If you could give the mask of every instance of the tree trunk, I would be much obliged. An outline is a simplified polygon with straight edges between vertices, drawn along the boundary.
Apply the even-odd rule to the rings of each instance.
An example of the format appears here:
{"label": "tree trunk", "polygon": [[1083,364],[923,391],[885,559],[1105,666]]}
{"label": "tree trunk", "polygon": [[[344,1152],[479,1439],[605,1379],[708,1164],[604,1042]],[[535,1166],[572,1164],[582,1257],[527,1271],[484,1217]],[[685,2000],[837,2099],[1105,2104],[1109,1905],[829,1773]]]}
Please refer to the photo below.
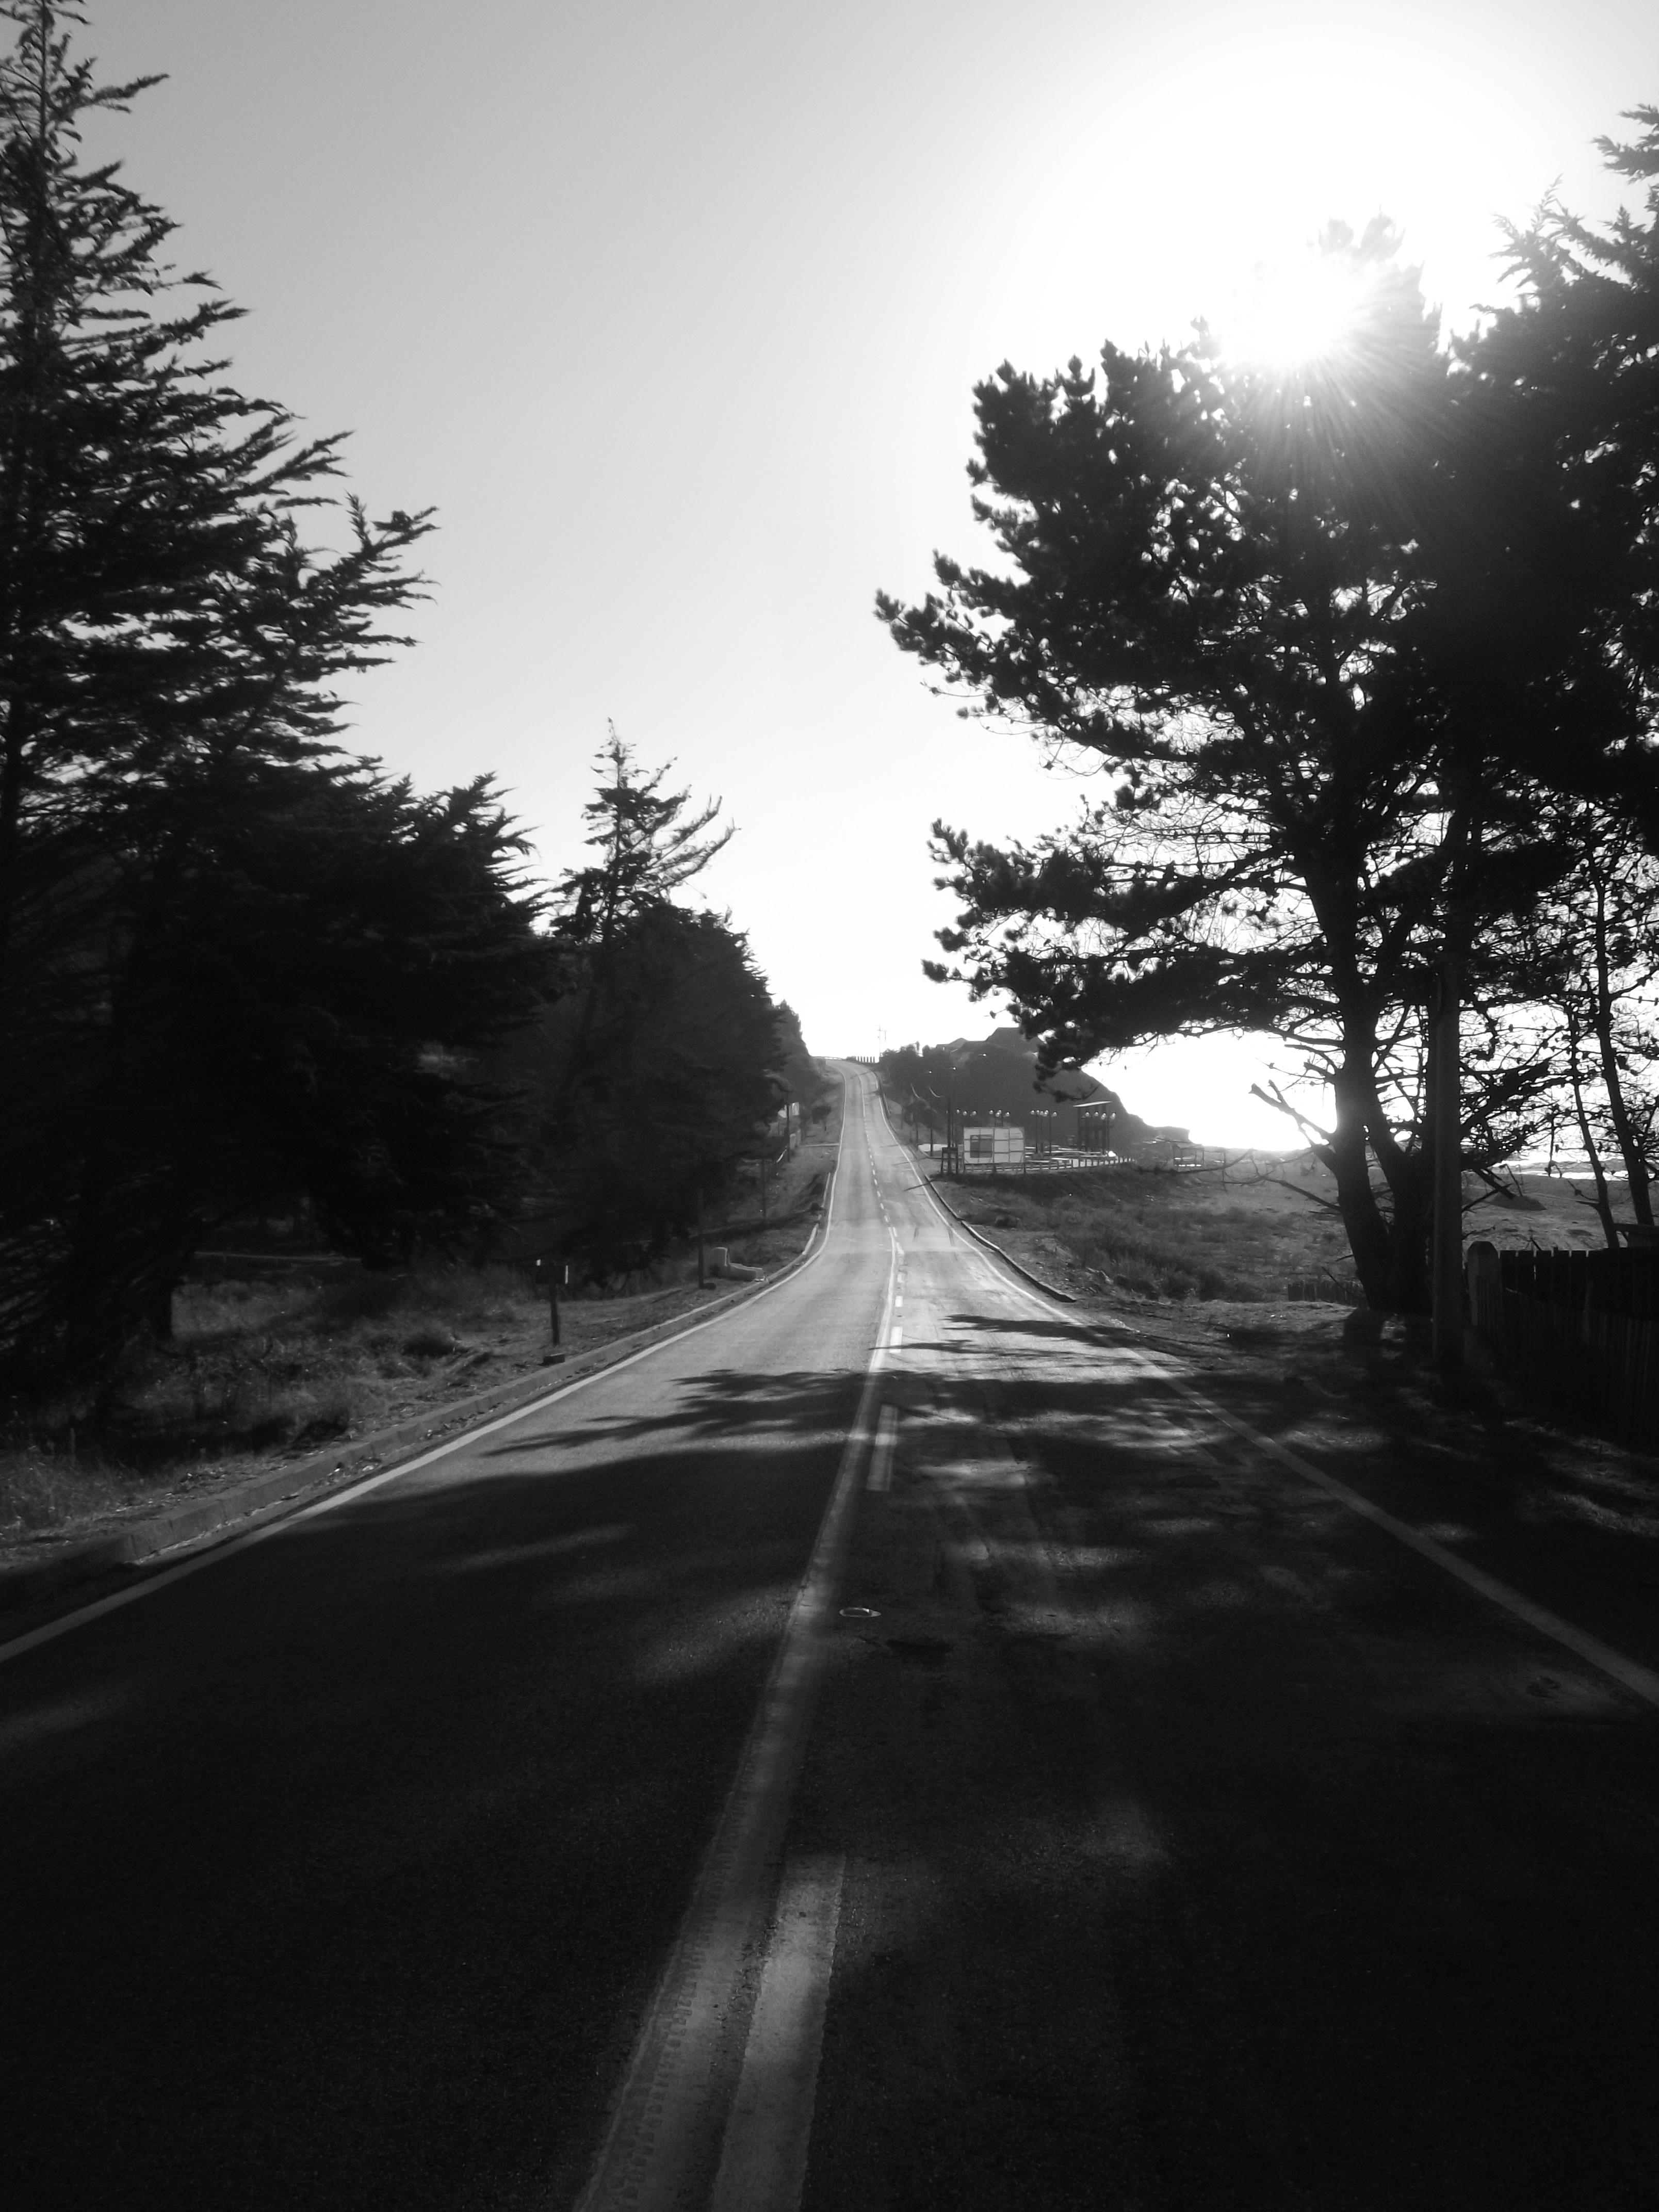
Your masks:
{"label": "tree trunk", "polygon": [[1595,1142],[1583,1097],[1578,1060],[1578,1037],[1575,1027],[1569,1026],[1569,1069],[1577,1121],[1593,1176],[1595,1192],[1595,1206],[1608,1249],[1619,1249],[1613,1211],[1605,1170]]}
{"label": "tree trunk", "polygon": [[1595,988],[1594,1024],[1603,1081],[1615,1138],[1622,1158],[1635,1218],[1643,1225],[1653,1225],[1650,1172],[1627,1107],[1613,1034],[1614,997],[1611,985],[1611,966],[1607,940],[1606,884],[1599,868],[1593,872],[1595,890],[1594,945]]}
{"label": "tree trunk", "polygon": [[1370,1088],[1368,1068],[1363,1079],[1353,1066],[1353,1054],[1334,1081],[1334,1128],[1325,1152],[1337,1184],[1337,1200],[1358,1278],[1369,1304],[1377,1310],[1389,1310],[1395,1304],[1390,1232],[1373,1187],[1367,1135]]}

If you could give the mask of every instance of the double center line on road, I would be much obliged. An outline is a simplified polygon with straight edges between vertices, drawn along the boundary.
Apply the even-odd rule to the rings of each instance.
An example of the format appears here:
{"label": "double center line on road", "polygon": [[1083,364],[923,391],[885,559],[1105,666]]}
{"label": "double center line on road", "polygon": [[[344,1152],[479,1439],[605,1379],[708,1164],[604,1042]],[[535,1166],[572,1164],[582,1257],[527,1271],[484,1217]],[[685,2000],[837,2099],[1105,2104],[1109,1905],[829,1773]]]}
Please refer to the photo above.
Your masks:
{"label": "double center line on road", "polygon": [[773,1668],[685,1917],[637,2037],[602,2146],[576,2212],[669,2212],[695,2197],[715,2212],[793,2212],[803,2183],[841,1883],[840,1862],[789,1869],[778,1911],[779,1863],[797,1778],[835,1632],[837,1599],[866,1467],[872,1449],[885,1356],[892,1340],[902,1251],[890,1225],[890,1261],[880,1326],[825,1513]]}

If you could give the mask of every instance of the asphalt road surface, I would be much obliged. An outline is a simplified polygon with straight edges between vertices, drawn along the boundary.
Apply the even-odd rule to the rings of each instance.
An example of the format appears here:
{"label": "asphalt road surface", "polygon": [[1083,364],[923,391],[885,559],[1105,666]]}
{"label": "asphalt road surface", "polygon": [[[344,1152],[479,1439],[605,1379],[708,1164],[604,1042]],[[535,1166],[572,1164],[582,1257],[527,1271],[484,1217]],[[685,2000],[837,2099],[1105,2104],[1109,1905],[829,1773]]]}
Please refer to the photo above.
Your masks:
{"label": "asphalt road surface", "polygon": [[1659,1634],[1626,1539],[1564,1543],[1461,1498],[1454,1525],[1429,1468],[1366,1464],[1362,1513],[1343,1491],[1340,1407],[1316,1466],[1275,1452],[1265,1405],[1024,1289],[939,1212],[854,1068],[829,1235],[805,1270],[723,1318],[353,1498],[281,1526],[0,1663],[7,2203],[21,2208],[713,2208],[713,2212],[1133,2208],[1625,2207],[1659,2202]]}

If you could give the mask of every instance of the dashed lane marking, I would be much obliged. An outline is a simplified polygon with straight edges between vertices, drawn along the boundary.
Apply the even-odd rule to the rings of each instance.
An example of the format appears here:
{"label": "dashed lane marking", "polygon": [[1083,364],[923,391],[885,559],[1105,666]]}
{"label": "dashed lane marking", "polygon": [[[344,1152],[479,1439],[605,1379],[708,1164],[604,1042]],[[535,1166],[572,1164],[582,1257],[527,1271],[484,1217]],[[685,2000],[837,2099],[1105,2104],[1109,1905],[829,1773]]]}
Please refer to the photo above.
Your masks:
{"label": "dashed lane marking", "polygon": [[888,1405],[881,1412],[866,1487],[871,1492],[884,1492],[890,1488],[896,1436],[897,1415],[896,1409]]}
{"label": "dashed lane marking", "polygon": [[[867,1459],[875,1437],[877,1407],[889,1342],[900,1246],[890,1231],[890,1263],[880,1328],[823,1520],[775,1665],[683,1923],[635,2042],[598,2158],[575,2212],[674,2212],[699,2202],[732,2127],[733,2189],[750,2172],[793,2173],[795,2195],[726,2196],[727,2212],[796,2212],[816,2084],[817,2050],[835,1929],[822,1910],[805,1908],[801,1929],[780,1916],[772,1949],[782,1948],[765,2024],[757,2010],[751,1965],[765,1934],[797,1774],[836,1629],[836,1601]],[[757,2116],[751,2109],[769,2081],[774,2107]],[[761,2026],[754,2074],[746,2053]]]}

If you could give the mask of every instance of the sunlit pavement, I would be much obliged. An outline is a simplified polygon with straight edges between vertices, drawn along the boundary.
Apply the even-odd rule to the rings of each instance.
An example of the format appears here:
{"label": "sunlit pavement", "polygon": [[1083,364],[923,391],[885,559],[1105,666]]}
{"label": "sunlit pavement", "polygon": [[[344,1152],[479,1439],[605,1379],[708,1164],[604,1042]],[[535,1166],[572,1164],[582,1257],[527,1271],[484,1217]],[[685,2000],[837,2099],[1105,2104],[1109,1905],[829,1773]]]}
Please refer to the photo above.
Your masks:
{"label": "sunlit pavement", "polygon": [[[1234,1382],[1219,1407],[1182,1367],[1022,1291],[912,1188],[902,1154],[877,1140],[882,1183],[908,1255],[903,1340],[889,1389],[902,1411],[890,1487],[866,1500],[848,1595],[878,1617],[850,1626],[808,1765],[792,1850],[847,1858],[805,2204],[813,2212],[850,2207],[1568,2207],[1655,2203],[1659,2105],[1658,1713],[1297,1479],[1225,1419],[1283,1427],[1282,1407]],[[1325,1409],[1332,1469],[1653,1667],[1652,1540],[1526,1528],[1491,1498],[1449,1494],[1413,1455],[1342,1449],[1341,1409]]]}
{"label": "sunlit pavement", "polygon": [[[782,1855],[786,1869],[834,1865],[840,1885],[801,2200],[813,2212],[919,2207],[1610,2206],[1654,2201],[1659,1714],[1305,1484],[1219,1418],[1211,1382],[1024,1291],[934,1206],[876,1110],[853,1109],[824,1257],[770,1297],[428,1467],[0,1668],[11,2095],[1,2160],[20,2205],[258,2207],[570,2205],[580,2191],[740,1753],[852,1425],[899,1251],[901,1308],[879,1387],[897,1422],[891,1465],[860,1498],[839,1628]],[[1651,1608],[1579,1553],[1456,1499],[1459,1542],[1650,1666]],[[1364,1480],[1398,1514],[1429,1526],[1437,1497],[1421,1467],[1370,1456]],[[1270,1416],[1237,1389],[1220,1410],[1249,1424]]]}

